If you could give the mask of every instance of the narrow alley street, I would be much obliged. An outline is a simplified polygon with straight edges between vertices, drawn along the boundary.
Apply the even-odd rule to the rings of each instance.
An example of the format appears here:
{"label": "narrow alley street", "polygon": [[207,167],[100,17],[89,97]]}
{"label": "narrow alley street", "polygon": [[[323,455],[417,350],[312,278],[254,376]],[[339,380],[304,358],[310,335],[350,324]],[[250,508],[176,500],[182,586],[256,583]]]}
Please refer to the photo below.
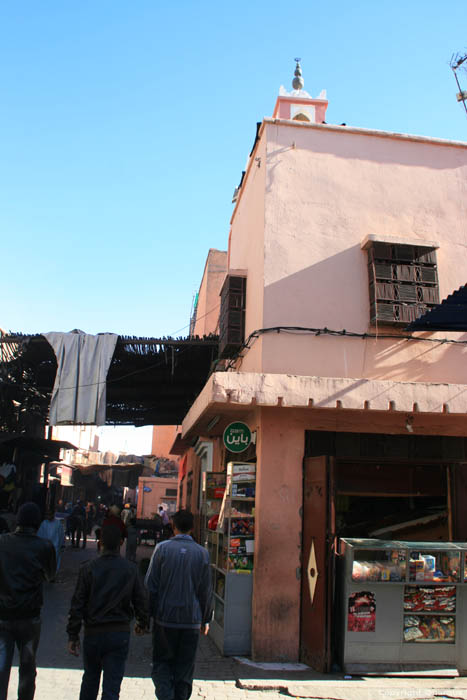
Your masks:
{"label": "narrow alley street", "polygon": [[[232,658],[222,657],[209,637],[202,638],[199,650],[192,698],[196,699],[217,700],[266,698],[272,700],[287,697],[345,700],[376,700],[450,698],[467,700],[467,682],[462,678],[345,678],[341,675],[321,676],[310,671],[272,670],[242,663]],[[82,659],[68,655],[66,631],[68,609],[80,563],[97,555],[95,541],[91,538],[86,549],[72,550],[68,545],[62,556],[62,566],[55,582],[44,586],[43,626],[38,655],[38,668],[36,700],[73,700],[78,699],[82,673]],[[151,662],[151,636],[137,637],[133,635],[121,693],[122,700],[141,700],[154,697],[154,688],[150,678]],[[9,685],[8,700],[17,700],[17,661],[16,656]],[[139,547],[138,559],[150,556],[152,547]]]}

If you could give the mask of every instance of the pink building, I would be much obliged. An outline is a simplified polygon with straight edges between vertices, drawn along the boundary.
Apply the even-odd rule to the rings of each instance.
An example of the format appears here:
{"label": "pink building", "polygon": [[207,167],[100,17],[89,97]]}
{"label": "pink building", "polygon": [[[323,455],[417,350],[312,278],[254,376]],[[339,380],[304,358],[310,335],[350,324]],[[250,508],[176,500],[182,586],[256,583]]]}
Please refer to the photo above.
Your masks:
{"label": "pink building", "polygon": [[148,519],[152,519],[158,512],[158,508],[162,505],[171,515],[176,511],[177,497],[177,490],[178,478],[150,477],[139,477],[138,485],[137,518]]}
{"label": "pink building", "polygon": [[[272,117],[263,119],[234,207],[229,238],[228,265],[220,307],[220,349],[224,362],[214,371],[183,422],[183,444],[212,445],[210,470],[221,471],[232,457],[222,446],[222,432],[231,421],[244,421],[256,437],[256,507],[252,613],[252,656],[259,660],[303,660],[321,670],[330,668],[333,621],[333,556],[338,536],[443,540],[467,540],[467,440],[466,333],[409,332],[406,325],[467,281],[467,197],[467,143],[323,123],[328,103],[324,94],[312,99],[300,85],[289,94],[282,88]],[[196,512],[200,480],[192,486],[192,504]],[[194,451],[187,450],[186,461],[195,460]]]}

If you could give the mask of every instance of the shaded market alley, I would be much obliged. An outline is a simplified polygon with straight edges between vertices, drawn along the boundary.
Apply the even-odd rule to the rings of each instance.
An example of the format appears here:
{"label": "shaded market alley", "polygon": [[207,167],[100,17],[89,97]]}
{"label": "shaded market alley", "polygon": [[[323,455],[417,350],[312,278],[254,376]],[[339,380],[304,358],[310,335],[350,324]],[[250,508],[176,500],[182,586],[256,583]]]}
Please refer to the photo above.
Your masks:
{"label": "shaded market alley", "polygon": [[[44,606],[42,612],[42,634],[37,657],[38,671],[35,697],[39,700],[58,698],[65,700],[78,699],[82,673],[82,658],[70,655],[67,650],[66,628],[68,611],[80,563],[98,555],[95,539],[88,539],[86,549],[71,549],[68,543],[62,557],[61,567],[55,583],[44,584]],[[232,658],[223,658],[209,638],[202,637],[198,653],[193,696],[202,698],[247,697],[258,693],[236,687],[237,680],[243,678],[257,679],[262,676],[260,669],[239,663]],[[151,667],[151,636],[136,637],[133,633],[121,694],[122,698],[139,698],[154,697],[154,688],[150,677]],[[17,700],[17,657],[15,656],[9,687],[8,700]],[[138,560],[151,556],[153,547],[141,545],[138,549]],[[276,698],[276,693],[268,692],[268,698]],[[269,671],[263,674],[269,681]],[[296,680],[306,675],[301,672]]]}

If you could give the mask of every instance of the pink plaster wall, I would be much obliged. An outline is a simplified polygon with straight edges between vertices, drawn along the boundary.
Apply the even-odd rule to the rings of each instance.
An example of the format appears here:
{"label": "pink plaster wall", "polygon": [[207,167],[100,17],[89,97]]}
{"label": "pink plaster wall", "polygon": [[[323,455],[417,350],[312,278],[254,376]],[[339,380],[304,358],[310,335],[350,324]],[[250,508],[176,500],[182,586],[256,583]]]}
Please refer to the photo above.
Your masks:
{"label": "pink plaster wall", "polygon": [[162,457],[176,461],[178,460],[178,456],[171,454],[170,451],[179,430],[179,426],[153,426],[152,445],[152,451],[150,453],[158,457]]}
{"label": "pink plaster wall", "polygon": [[211,334],[218,333],[218,324],[220,304],[220,293],[225,277],[227,270],[227,251],[222,251],[214,249],[210,249],[207,258],[203,276],[199,290],[198,299],[197,316],[194,331],[194,335],[202,336]]}
{"label": "pink plaster wall", "polygon": [[[235,209],[229,240],[229,270],[244,270],[247,274],[247,304],[245,320],[247,337],[252,330],[262,327],[263,315],[264,281],[263,275],[264,257],[264,199],[266,183],[265,176],[267,169],[265,143],[262,139],[250,160],[249,167],[240,199]],[[262,340],[260,339],[248,354],[242,366],[245,371],[255,371],[255,367],[261,362],[261,352]]]}
{"label": "pink plaster wall", "polygon": [[[363,332],[376,330],[369,325],[369,305],[367,255],[360,243],[369,234],[380,236],[391,235],[411,241],[439,241],[438,266],[441,299],[467,281],[467,197],[467,147],[354,132],[345,129],[268,122],[262,137],[262,162],[266,162],[264,190],[264,237],[258,225],[253,231],[248,222],[255,221],[260,204],[257,183],[246,182],[243,197],[243,211],[234,213],[230,254],[239,268],[249,263],[247,301],[248,333],[255,328],[290,325]],[[300,336],[283,333],[263,336],[260,353],[256,342],[243,361],[241,370],[324,376],[389,379],[402,381],[465,382],[466,348],[395,340]],[[249,254],[259,244],[263,247],[264,257]],[[391,327],[379,326],[378,334],[395,333]],[[251,243],[246,247],[247,229]],[[466,337],[450,333],[451,338]],[[442,332],[430,337],[445,337]]]}

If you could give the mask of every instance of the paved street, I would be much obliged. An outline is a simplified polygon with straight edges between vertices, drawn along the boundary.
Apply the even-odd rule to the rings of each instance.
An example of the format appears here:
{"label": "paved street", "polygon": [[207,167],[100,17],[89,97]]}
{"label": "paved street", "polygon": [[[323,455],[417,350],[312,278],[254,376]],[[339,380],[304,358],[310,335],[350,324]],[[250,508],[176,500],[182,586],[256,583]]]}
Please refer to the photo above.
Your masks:
{"label": "paved street", "polygon": [[[266,698],[272,700],[289,697],[342,700],[417,700],[449,698],[453,700],[467,700],[467,679],[459,678],[442,679],[370,678],[345,678],[341,676],[320,676],[310,671],[270,671],[221,656],[209,638],[202,638],[197,661],[193,698],[211,700],[233,700]],[[68,608],[74,587],[79,563],[96,555],[95,541],[90,540],[87,550],[65,550],[62,560],[62,566],[56,582],[45,586],[45,601],[43,613],[43,627],[38,656],[37,700],[73,700],[78,698],[82,672],[80,658],[76,659],[67,653],[66,625]],[[121,694],[122,700],[138,700],[154,697],[153,684],[149,677],[151,662],[151,640],[149,636],[133,637]],[[17,670],[15,665],[10,682],[8,700],[16,700]],[[139,547],[138,558],[150,556],[152,549],[148,547]]]}

